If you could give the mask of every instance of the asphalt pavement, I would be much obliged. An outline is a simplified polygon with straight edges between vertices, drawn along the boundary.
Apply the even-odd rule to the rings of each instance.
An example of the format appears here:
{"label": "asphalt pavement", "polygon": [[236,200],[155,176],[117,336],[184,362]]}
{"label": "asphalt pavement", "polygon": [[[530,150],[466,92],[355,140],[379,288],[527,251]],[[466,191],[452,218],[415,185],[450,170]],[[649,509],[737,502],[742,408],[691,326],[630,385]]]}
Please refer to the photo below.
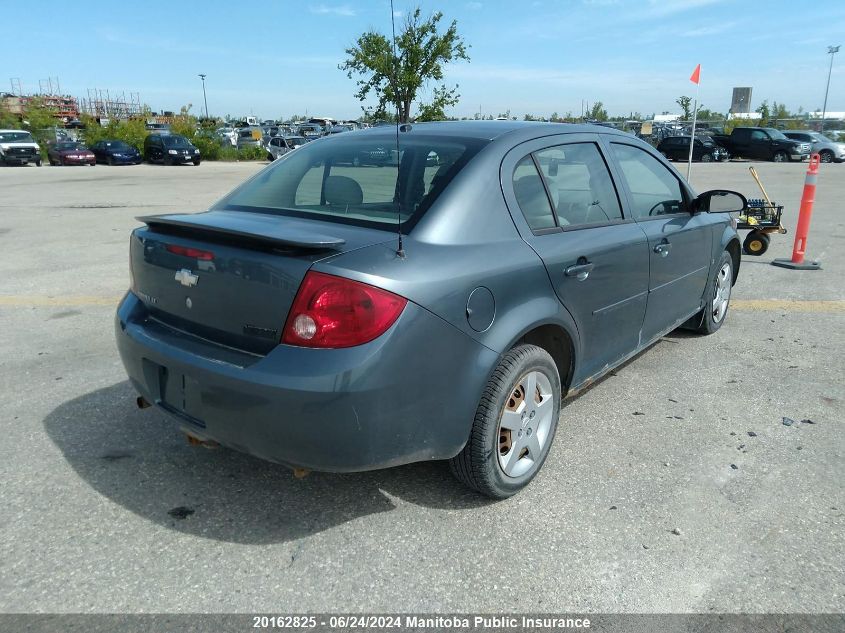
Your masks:
{"label": "asphalt pavement", "polygon": [[[716,335],[704,338],[677,331],[563,406],[555,445],[539,478],[517,497],[496,503],[480,498],[454,481],[443,463],[427,463],[362,474],[313,474],[299,481],[286,469],[236,452],[190,447],[170,420],[155,409],[138,410],[115,349],[112,315],[128,283],[128,237],[138,215],[201,210],[264,166],[252,163],[204,163],[200,166],[0,168],[0,524],[0,612],[274,612],[335,611],[428,612],[842,612],[845,608],[845,470],[843,428],[845,393],[845,241],[845,165],[822,165],[807,255],[822,262],[821,271],[793,271],[770,266],[771,259],[790,255],[793,235],[775,236],[765,256],[744,257],[726,324]],[[785,224],[794,229],[807,164],[755,164],[771,197],[786,207]],[[693,165],[692,181],[699,190],[729,187],[760,198],[745,162]]]}

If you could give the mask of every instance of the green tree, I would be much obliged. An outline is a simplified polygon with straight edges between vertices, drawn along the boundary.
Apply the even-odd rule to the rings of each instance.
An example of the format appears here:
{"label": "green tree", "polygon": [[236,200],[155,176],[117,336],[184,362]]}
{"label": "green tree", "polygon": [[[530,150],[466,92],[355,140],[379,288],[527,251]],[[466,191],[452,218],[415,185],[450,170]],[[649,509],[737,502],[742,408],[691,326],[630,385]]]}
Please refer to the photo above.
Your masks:
{"label": "green tree", "polygon": [[[417,8],[407,17],[401,32],[395,38],[397,53],[395,58],[390,39],[378,32],[369,31],[360,36],[355,45],[345,51],[348,57],[339,67],[351,79],[356,75],[358,90],[354,95],[363,102],[372,92],[378,100],[377,111],[385,111],[389,105],[398,108],[400,122],[408,122],[411,117],[411,108],[419,92],[431,82],[443,82],[445,65],[461,60],[469,61],[466,44],[457,31],[457,22],[453,20],[447,30],[441,34],[438,30],[438,25],[443,16],[442,12],[436,12],[426,19],[421,18],[421,9]],[[419,110],[426,116],[437,116],[447,108],[455,105],[459,101],[458,86],[451,88],[441,83],[432,92],[431,103],[419,105]]]}
{"label": "green tree", "polygon": [[602,122],[608,120],[608,114],[601,101],[596,101],[589,110],[587,114],[587,118],[596,121]]}
{"label": "green tree", "polygon": [[8,110],[4,104],[0,103],[0,129],[17,129],[20,125],[20,117]]}
{"label": "green tree", "polygon": [[765,126],[768,124],[771,114],[770,108],[767,100],[764,100],[761,104],[755,111],[761,115],[760,125]]}
{"label": "green tree", "polygon": [[725,119],[724,115],[701,106],[699,108],[698,119],[701,121],[721,121]]}
{"label": "green tree", "polygon": [[30,132],[38,143],[43,147],[48,140],[55,140],[54,128],[59,124],[58,114],[56,110],[45,105],[43,98],[39,97],[34,97],[23,107],[21,126]]}
{"label": "green tree", "polygon": [[788,119],[793,117],[786,106],[782,103],[778,103],[777,101],[773,101],[771,108],[771,114],[772,118],[777,119]]}
{"label": "green tree", "polygon": [[688,121],[693,118],[692,103],[692,98],[688,96],[680,96],[675,102],[682,108],[683,112],[683,120]]}

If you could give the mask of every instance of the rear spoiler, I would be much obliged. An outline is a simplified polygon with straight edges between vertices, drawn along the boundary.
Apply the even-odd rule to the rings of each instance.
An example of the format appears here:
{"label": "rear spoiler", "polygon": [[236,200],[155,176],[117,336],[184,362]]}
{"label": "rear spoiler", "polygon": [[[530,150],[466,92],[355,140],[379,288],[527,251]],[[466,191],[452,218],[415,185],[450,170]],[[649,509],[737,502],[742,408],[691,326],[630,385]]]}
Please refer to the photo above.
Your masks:
{"label": "rear spoiler", "polygon": [[214,234],[259,242],[269,246],[302,248],[319,250],[341,248],[345,243],[345,239],[318,233],[287,225],[281,217],[271,215],[245,212],[215,211],[194,214],[174,214],[136,217],[137,220],[146,224],[152,229],[171,227],[193,230],[199,233]]}

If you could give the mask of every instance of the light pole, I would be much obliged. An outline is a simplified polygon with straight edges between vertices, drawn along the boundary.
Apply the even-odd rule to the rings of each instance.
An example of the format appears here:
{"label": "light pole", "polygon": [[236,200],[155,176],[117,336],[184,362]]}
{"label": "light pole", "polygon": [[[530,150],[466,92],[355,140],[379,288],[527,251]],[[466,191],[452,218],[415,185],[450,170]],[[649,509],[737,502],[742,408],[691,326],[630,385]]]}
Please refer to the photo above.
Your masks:
{"label": "light pole", "polygon": [[826,108],[828,96],[833,63],[834,55],[840,50],[840,46],[839,45],[835,46],[828,46],[828,53],[831,57],[824,101],[821,125],[821,132],[824,133],[824,123],[826,112]]}
{"label": "light pole", "polygon": [[209,117],[208,111],[206,94],[205,83],[206,74],[199,74],[198,76],[201,78],[202,82],[204,99],[205,109],[205,114],[207,120]]}

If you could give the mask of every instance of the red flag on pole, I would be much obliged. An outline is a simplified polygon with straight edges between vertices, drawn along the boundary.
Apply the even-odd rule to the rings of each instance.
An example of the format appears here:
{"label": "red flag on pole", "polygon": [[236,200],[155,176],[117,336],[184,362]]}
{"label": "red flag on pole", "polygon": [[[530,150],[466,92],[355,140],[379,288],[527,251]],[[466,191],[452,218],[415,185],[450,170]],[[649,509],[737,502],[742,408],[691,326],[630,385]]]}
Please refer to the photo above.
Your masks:
{"label": "red flag on pole", "polygon": [[692,74],[690,78],[690,81],[696,84],[700,84],[700,78],[701,64],[698,64]]}

